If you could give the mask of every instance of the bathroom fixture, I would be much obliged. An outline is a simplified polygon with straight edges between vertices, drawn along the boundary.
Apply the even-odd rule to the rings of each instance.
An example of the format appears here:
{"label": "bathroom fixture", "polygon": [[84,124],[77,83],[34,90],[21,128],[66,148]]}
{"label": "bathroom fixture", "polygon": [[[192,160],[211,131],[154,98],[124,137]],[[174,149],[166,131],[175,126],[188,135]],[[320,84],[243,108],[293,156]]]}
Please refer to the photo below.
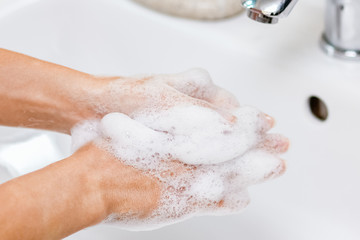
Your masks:
{"label": "bathroom fixture", "polygon": [[325,31],[321,39],[321,47],[328,55],[344,59],[356,60],[360,60],[360,26],[358,16],[360,12],[360,1],[356,0],[327,0],[326,8],[325,21]]}
{"label": "bathroom fixture", "polygon": [[[360,60],[360,24],[358,24],[358,13],[360,13],[360,1],[356,0],[327,0],[325,16],[325,31],[322,36],[320,44],[323,51],[330,56],[333,56],[339,58],[353,60]],[[277,23],[279,18],[287,17],[298,0],[242,0],[242,4],[247,10],[248,16],[252,19],[258,22],[272,24]]]}
{"label": "bathroom fixture", "polygon": [[242,0],[242,6],[248,9],[247,13],[250,18],[258,22],[264,23],[273,24],[277,23],[279,18],[282,18],[288,16],[298,0]]}

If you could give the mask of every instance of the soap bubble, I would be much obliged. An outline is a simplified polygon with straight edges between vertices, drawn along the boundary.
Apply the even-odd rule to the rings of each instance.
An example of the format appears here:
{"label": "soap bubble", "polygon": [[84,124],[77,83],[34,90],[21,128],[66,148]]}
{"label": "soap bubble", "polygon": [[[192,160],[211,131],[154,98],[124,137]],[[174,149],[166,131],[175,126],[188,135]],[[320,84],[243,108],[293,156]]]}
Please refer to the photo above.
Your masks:
{"label": "soap bubble", "polygon": [[[277,156],[286,150],[284,143],[288,141],[280,135],[268,134],[267,131],[272,127],[264,114],[255,108],[247,106],[240,106],[232,97],[226,96],[229,101],[229,110],[236,119],[232,122],[227,120],[218,111],[202,106],[190,104],[184,104],[161,109],[157,108],[153,109],[148,108],[137,111],[129,116],[118,112],[110,113],[99,120],[85,121],[72,129],[73,148],[75,149],[91,141],[110,152],[122,162],[156,178],[161,180],[161,198],[157,209],[144,219],[127,218],[111,215],[107,220],[129,230],[147,230],[162,227],[198,215],[219,215],[240,212],[249,202],[249,197],[247,191],[248,186],[280,175],[285,170],[285,163]],[[160,75],[159,79],[166,80],[179,91],[198,98],[211,98],[213,86],[210,77],[205,71],[196,70],[177,75]],[[196,86],[201,86],[209,91],[198,91]],[[226,94],[220,90],[220,95]]]}

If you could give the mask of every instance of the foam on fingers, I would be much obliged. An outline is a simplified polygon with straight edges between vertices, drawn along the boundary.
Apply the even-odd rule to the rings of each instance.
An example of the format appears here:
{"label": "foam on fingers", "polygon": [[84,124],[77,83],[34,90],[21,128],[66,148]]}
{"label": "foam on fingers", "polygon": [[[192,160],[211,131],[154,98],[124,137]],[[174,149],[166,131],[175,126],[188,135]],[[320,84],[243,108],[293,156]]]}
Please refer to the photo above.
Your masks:
{"label": "foam on fingers", "polygon": [[216,92],[212,98],[206,99],[209,102],[220,108],[224,108],[228,110],[233,110],[236,108],[240,107],[240,105],[237,99],[232,94],[225,90],[219,87],[215,86],[214,87],[216,90]]}
{"label": "foam on fingers", "polygon": [[[100,120],[87,121],[75,127],[72,131],[74,150],[90,141],[94,141],[101,147],[105,148],[124,163],[151,175],[159,180],[162,189],[159,207],[149,216],[143,219],[131,218],[113,214],[106,221],[115,221],[125,229],[132,230],[147,230],[162,227],[198,215],[216,215],[234,213],[239,211],[249,203],[249,199],[247,191],[248,186],[276,176],[282,173],[285,167],[284,163],[277,155],[285,151],[285,138],[279,135],[270,135],[266,133],[272,126],[272,122],[261,112],[255,108],[246,106],[223,109],[234,116],[234,121],[230,121],[222,116],[216,109],[189,102],[178,104],[173,100],[172,104],[165,104],[167,108],[145,108],[131,114],[131,118],[123,113],[109,113]],[[228,104],[238,106],[226,93],[214,88],[208,75],[201,70],[194,70],[174,76],[164,75],[152,76],[155,82],[167,80],[175,89],[186,94],[209,99],[212,95],[219,97],[213,101],[224,105]],[[149,98],[160,98],[155,93],[151,93]],[[159,88],[154,86],[154,91]]]}
{"label": "foam on fingers", "polygon": [[[190,194],[198,197],[202,199],[205,199],[211,202],[219,202],[224,196],[225,187],[224,184],[223,179],[216,173],[212,171],[207,171],[200,175],[196,180],[191,186],[189,193]],[[206,191],[203,190],[206,189]]]}
{"label": "foam on fingers", "polygon": [[166,149],[166,151],[171,152],[174,157],[188,164],[214,164],[226,161],[237,157],[243,154],[250,148],[257,144],[261,140],[258,131],[263,123],[259,120],[259,111],[248,107],[238,111],[235,115],[237,118],[237,123],[232,123],[223,118],[220,114],[210,109],[197,106],[182,106],[155,113],[140,113],[134,116],[135,120],[141,122],[148,127],[161,132],[165,132],[173,137],[171,141],[161,144],[161,149]]}
{"label": "foam on fingers", "polygon": [[205,69],[195,68],[181,73],[169,75],[159,75],[156,79],[160,81],[164,81],[177,90],[189,96],[206,101],[215,106],[221,108],[228,110],[232,110],[240,106],[238,101],[232,94],[225,90],[213,84],[212,80],[209,73]]}
{"label": "foam on fingers", "polygon": [[279,134],[267,134],[264,138],[262,142],[259,143],[257,147],[261,149],[263,149],[273,154],[280,154],[286,152],[288,149],[290,144],[289,139]]}
{"label": "foam on fingers", "polygon": [[284,169],[284,162],[277,156],[265,151],[260,149],[255,150],[251,151],[246,154],[237,161],[234,167],[238,169],[237,171],[241,178],[242,184],[246,185],[250,185],[262,182],[273,177],[280,175]]}
{"label": "foam on fingers", "polygon": [[213,93],[208,90],[213,86],[211,78],[208,72],[203,69],[197,68],[195,69],[191,69],[187,71],[181,73],[169,75],[158,75],[156,79],[166,82],[171,86],[183,93],[190,96],[202,99],[205,97],[204,94],[207,95]]}
{"label": "foam on fingers", "polygon": [[148,145],[151,142],[160,138],[159,133],[149,128],[137,121],[135,121],[126,115],[121,113],[110,113],[103,117],[101,121],[101,131],[104,136],[109,137],[117,141],[125,143],[131,141],[131,144],[135,145],[139,144],[134,141],[143,142]]}

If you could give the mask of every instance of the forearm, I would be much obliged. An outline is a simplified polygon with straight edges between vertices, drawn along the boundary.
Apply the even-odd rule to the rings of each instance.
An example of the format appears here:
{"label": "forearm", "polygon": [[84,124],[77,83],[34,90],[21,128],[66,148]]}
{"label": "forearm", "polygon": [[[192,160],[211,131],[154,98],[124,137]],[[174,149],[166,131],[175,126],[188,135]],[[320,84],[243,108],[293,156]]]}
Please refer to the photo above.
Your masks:
{"label": "forearm", "polygon": [[110,154],[90,143],[70,157],[37,171],[12,180],[0,186],[0,238],[5,240],[52,239],[60,239],[84,228],[99,223],[112,213],[123,214],[128,217],[132,215],[139,217],[145,216],[157,207],[160,191],[157,181],[141,173],[132,167],[124,165]]}
{"label": "forearm", "polygon": [[0,233],[1,239],[11,240],[14,239],[59,239],[78,231],[83,228],[96,224],[105,218],[107,213],[102,193],[98,188],[95,177],[91,174],[94,170],[88,169],[86,165],[82,163],[81,154],[74,157],[60,161],[45,168],[10,181],[0,186]]}
{"label": "forearm", "polygon": [[85,95],[92,84],[96,84],[91,75],[80,72],[58,65],[50,63],[0,48],[0,125],[13,126],[19,126],[52,130],[68,133],[72,126],[79,121],[91,117],[93,113],[91,109],[84,108],[84,104],[77,106],[76,97],[81,95]]}

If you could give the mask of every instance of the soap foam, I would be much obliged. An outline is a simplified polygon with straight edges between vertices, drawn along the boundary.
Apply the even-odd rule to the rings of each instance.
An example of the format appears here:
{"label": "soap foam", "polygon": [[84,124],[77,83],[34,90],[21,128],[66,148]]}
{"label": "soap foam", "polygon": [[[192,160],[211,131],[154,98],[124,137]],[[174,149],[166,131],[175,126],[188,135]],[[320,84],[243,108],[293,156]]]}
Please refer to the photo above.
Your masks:
{"label": "soap foam", "polygon": [[[282,161],[273,153],[261,146],[267,136],[266,131],[269,127],[264,115],[255,108],[244,106],[232,110],[232,114],[236,117],[236,121],[232,123],[223,118],[218,112],[204,107],[185,104],[161,110],[157,109],[138,111],[130,117],[121,113],[111,113],[98,120],[87,121],[72,129],[73,146],[74,150],[91,141],[113,153],[120,161],[153,176],[161,181],[162,189],[159,206],[151,215],[144,219],[120,218],[115,214],[108,217],[107,222],[113,222],[125,229],[132,230],[147,230],[161,227],[198,215],[218,215],[236,213],[245,207],[249,201],[247,190],[248,186],[280,174],[282,170]],[[208,77],[203,71],[198,71],[193,78],[205,86],[209,84]],[[190,94],[200,94],[191,91],[191,87],[180,91]],[[184,75],[179,75],[179,81],[184,80]],[[176,79],[176,75],[172,75],[172,80]]]}

